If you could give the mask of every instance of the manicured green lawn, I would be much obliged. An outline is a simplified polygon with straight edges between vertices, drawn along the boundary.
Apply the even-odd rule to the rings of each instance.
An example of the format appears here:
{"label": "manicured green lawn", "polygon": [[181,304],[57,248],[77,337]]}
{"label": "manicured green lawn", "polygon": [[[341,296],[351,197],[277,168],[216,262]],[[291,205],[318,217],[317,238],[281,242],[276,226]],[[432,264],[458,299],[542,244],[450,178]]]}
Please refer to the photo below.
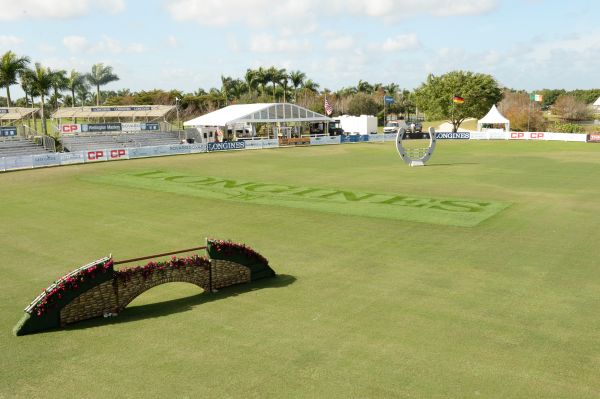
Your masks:
{"label": "manicured green lawn", "polygon": [[[392,144],[364,144],[191,155],[0,173],[0,282],[0,397],[143,397],[444,398],[596,398],[600,396],[600,250],[600,146],[581,143],[516,142],[440,142],[429,167],[411,169],[400,161]],[[248,243],[268,258],[280,277],[250,286],[229,287],[215,294],[201,293],[197,287],[181,283],[158,286],[139,297],[117,318],[87,321],[61,330],[15,338],[11,331],[28,303],[53,280],[76,267],[111,253],[118,260],[202,244],[206,235]],[[160,171],[170,176],[205,177],[362,193],[383,193],[430,199],[458,199],[507,205],[470,227],[439,221],[417,222],[405,213],[419,214],[421,207],[407,207],[400,216],[325,210],[327,204],[290,206],[274,195],[267,201],[242,200],[237,196],[196,194],[191,183],[173,190],[166,183],[144,184],[111,181],[111,177],[151,172]]]}

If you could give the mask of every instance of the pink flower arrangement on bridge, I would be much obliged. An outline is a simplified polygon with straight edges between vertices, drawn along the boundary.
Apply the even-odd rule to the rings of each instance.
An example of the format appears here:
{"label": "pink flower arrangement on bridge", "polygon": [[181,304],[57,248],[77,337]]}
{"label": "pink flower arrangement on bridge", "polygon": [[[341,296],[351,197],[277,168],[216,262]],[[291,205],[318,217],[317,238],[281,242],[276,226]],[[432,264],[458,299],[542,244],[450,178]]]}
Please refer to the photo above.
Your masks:
{"label": "pink flower arrangement on bridge", "polygon": [[179,269],[190,266],[202,267],[207,269],[210,265],[210,261],[206,257],[195,255],[188,257],[181,257],[179,258],[174,256],[168,261],[155,262],[151,261],[145,265],[115,270],[115,274],[121,281],[126,282],[131,280],[132,276],[140,274],[145,279],[149,278],[156,272],[160,272],[175,269]]}
{"label": "pink flower arrangement on bridge", "polygon": [[212,239],[208,240],[213,249],[218,253],[228,256],[237,256],[235,255],[246,257],[248,260],[263,264],[268,265],[268,260],[263,256],[255,251],[250,247],[242,243],[237,243],[230,241],[218,240]]}
{"label": "pink flower arrangement on bridge", "polygon": [[43,291],[30,306],[30,314],[41,316],[49,310],[54,308],[59,300],[63,298],[67,292],[77,291],[84,282],[91,281],[99,275],[107,273],[112,268],[113,264],[113,260],[109,260],[103,263],[98,263],[85,268],[78,269],[75,273],[71,273],[55,281],[53,285]]}

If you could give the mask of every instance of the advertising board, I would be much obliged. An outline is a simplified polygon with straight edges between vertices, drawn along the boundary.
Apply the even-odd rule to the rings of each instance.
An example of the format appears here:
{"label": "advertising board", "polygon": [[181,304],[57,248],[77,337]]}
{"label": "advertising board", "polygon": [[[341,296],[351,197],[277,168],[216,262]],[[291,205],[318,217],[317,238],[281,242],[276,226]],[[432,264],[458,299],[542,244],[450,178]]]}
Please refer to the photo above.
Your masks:
{"label": "advertising board", "polygon": [[471,135],[470,132],[436,132],[436,139],[440,140],[466,140],[470,139]]}
{"label": "advertising board", "polygon": [[310,145],[325,145],[340,144],[340,136],[324,136],[322,137],[311,137],[310,140]]}
{"label": "advertising board", "polygon": [[600,133],[593,133],[588,135],[587,140],[589,142],[600,143]]}
{"label": "advertising board", "polygon": [[241,150],[245,149],[245,142],[243,141],[237,141],[235,142],[210,143],[209,142],[207,148],[209,152],[219,151],[236,150]]}
{"label": "advertising board", "polygon": [[11,126],[0,127],[0,136],[3,137],[13,137],[17,135],[17,127]]}

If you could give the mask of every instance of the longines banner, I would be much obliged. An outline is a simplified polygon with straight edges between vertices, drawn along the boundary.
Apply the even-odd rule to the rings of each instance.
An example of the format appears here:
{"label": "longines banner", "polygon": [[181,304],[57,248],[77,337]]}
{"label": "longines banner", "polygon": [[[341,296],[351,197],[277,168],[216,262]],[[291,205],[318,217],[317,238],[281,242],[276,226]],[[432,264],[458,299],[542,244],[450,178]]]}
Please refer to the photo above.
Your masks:
{"label": "longines banner", "polygon": [[237,150],[241,150],[245,149],[245,142],[243,141],[237,141],[239,142],[234,142],[212,143],[208,143],[208,150],[209,152],[218,151]]}
{"label": "longines banner", "polygon": [[470,132],[436,132],[436,139],[449,140],[463,139],[466,140],[470,139]]}

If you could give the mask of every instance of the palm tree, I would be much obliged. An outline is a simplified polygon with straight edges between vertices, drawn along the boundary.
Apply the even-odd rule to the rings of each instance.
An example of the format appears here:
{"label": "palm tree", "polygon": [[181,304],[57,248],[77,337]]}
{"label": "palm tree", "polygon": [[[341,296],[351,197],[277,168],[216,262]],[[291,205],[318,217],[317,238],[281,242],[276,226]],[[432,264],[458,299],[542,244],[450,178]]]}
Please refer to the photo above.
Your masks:
{"label": "palm tree", "polygon": [[79,87],[86,84],[86,76],[80,73],[75,70],[72,70],[67,78],[67,87],[70,91],[72,96],[72,106],[75,107],[76,101],[75,97],[75,93]]}
{"label": "palm tree", "polygon": [[254,90],[258,89],[259,82],[257,70],[247,69],[245,76],[245,82],[247,86],[249,93],[253,96],[254,94]]}
{"label": "palm tree", "polygon": [[298,88],[301,87],[304,82],[306,78],[306,74],[305,73],[298,70],[299,71],[291,71],[289,75],[290,80],[294,88],[294,101],[296,101],[297,93]]}
{"label": "palm tree", "polygon": [[41,100],[41,107],[42,129],[44,134],[48,133],[46,127],[45,106],[45,97],[53,86],[53,74],[48,69],[44,67],[39,63],[35,63],[35,67],[33,71],[29,74],[34,92],[40,96]]}
{"label": "palm tree", "polygon": [[59,92],[69,88],[68,82],[69,83],[65,70],[60,70],[54,71],[49,68],[47,69],[52,76],[52,86],[54,93],[54,106],[56,110],[58,107],[58,98],[60,97]]}
{"label": "palm tree", "polygon": [[0,86],[6,87],[7,101],[8,108],[11,106],[11,100],[9,87],[12,85],[17,84],[17,77],[26,70],[30,61],[29,57],[18,57],[13,51],[7,51],[0,59]]}
{"label": "palm tree", "polygon": [[373,86],[366,81],[360,80],[359,81],[356,88],[358,93],[359,92],[360,92],[368,94],[372,94],[373,90]]}
{"label": "palm tree", "polygon": [[315,93],[318,93],[318,88],[319,90],[320,85],[312,80],[313,79],[308,79],[302,84],[303,88],[309,91],[311,91]]}
{"label": "palm tree", "polygon": [[92,98],[90,90],[90,85],[85,81],[83,81],[81,85],[77,87],[75,91],[77,96],[77,98],[82,107],[91,102]]}
{"label": "palm tree", "polygon": [[229,102],[229,92],[233,79],[230,77],[228,77],[221,75],[221,79],[222,85],[221,91],[225,99],[225,105],[227,106]]}
{"label": "palm tree", "polygon": [[106,66],[102,63],[98,63],[92,66],[91,73],[87,74],[86,77],[90,84],[94,85],[96,88],[96,104],[100,105],[99,97],[100,93],[100,87],[109,83],[115,81],[119,80],[119,78],[113,71],[112,67],[107,65]]}
{"label": "palm tree", "polygon": [[400,88],[398,84],[394,83],[391,83],[386,86],[384,86],[384,89],[387,94],[393,97],[396,95],[399,89]]}

